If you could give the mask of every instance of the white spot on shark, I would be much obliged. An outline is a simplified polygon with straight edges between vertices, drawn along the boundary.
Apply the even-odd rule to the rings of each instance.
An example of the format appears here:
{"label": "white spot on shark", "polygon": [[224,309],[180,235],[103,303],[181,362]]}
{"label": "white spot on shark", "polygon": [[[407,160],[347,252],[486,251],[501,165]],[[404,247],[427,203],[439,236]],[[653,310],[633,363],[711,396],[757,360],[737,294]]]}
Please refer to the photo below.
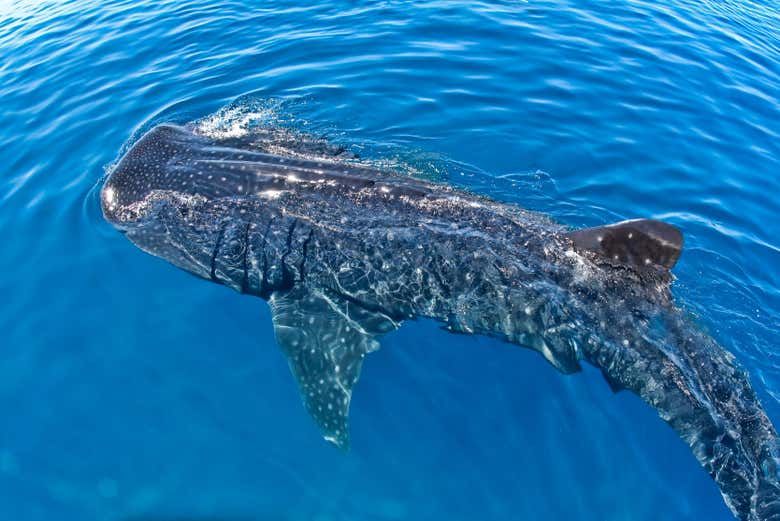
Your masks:
{"label": "white spot on shark", "polygon": [[278,199],[285,192],[281,190],[276,190],[271,189],[257,192],[257,196],[268,199]]}

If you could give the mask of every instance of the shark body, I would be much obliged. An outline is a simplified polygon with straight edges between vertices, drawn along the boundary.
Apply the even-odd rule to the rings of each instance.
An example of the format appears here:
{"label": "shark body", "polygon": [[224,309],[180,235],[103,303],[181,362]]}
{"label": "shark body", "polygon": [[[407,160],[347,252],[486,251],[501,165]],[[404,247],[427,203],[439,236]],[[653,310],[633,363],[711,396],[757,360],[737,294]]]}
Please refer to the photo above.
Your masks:
{"label": "shark body", "polygon": [[276,338],[299,385],[303,402],[326,439],[343,448],[348,445],[348,412],[353,387],[359,376],[363,358],[378,347],[380,336],[417,317],[433,318],[454,332],[484,334],[537,351],[562,373],[578,372],[582,360],[598,367],[614,390],[628,389],[643,398],[678,433],[719,486],[728,505],[739,519],[754,521],[780,520],[777,435],[734,357],[693,324],[672,302],[669,271],[682,250],[682,234],[671,225],[651,220],[634,220],[574,232],[542,215],[452,188],[346,162],[275,154],[246,138],[221,140],[203,136],[186,127],[165,124],[155,127],[134,144],[113,169],[100,192],[104,217],[142,249],[200,277],[267,300],[271,307]]}

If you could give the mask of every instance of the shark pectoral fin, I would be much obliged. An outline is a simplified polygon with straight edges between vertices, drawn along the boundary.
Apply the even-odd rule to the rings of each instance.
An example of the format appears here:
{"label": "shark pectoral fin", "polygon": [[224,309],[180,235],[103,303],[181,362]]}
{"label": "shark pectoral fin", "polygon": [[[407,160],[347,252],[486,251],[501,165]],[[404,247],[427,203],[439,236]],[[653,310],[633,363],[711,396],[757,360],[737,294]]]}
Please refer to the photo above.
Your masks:
{"label": "shark pectoral fin", "polygon": [[679,229],[667,223],[648,219],[636,219],[603,226],[578,230],[567,234],[577,249],[591,251],[611,260],[637,267],[653,265],[671,269],[680,256],[683,244],[683,236]]}
{"label": "shark pectoral fin", "polygon": [[355,304],[302,287],[297,287],[284,294],[273,294],[269,300],[277,342],[287,357],[292,372],[298,382],[304,405],[317,424],[325,439],[346,450],[349,442],[348,415],[353,386],[358,380],[364,355],[379,348],[377,336],[397,328],[399,324],[381,313],[369,311]]}

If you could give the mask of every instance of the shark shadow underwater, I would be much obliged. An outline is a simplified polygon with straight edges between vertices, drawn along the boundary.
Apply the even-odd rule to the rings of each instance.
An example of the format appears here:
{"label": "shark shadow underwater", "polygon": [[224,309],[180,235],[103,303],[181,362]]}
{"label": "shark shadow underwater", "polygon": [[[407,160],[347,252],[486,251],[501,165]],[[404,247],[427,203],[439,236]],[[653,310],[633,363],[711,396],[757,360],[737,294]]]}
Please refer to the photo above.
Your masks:
{"label": "shark shadow underwater", "polygon": [[111,171],[100,192],[104,217],[140,248],[195,275],[261,298],[270,303],[277,342],[287,357],[306,408],[327,440],[343,448],[348,445],[348,416],[351,394],[366,354],[378,349],[380,336],[417,317],[433,318],[454,332],[486,335],[537,351],[562,373],[577,372],[583,360],[599,368],[614,391],[629,389],[651,405],[691,448],[696,458],[717,483],[728,506],[740,520],[780,520],[777,434],[737,361],[675,306],[670,291],[671,269],[682,251],[682,234],[670,224],[642,219],[573,231],[544,216],[446,186],[346,162],[282,152],[252,137],[221,139],[200,135],[189,127],[165,124],[153,128],[132,146]]}

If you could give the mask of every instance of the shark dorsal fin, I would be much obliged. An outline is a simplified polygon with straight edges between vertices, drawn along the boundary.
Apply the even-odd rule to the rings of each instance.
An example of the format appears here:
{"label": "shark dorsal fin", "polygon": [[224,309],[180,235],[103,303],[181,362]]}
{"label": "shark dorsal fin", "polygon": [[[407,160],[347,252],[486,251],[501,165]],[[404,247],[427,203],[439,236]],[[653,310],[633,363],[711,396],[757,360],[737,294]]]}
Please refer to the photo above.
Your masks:
{"label": "shark dorsal fin", "polygon": [[356,304],[344,300],[335,295],[328,295],[301,287],[295,287],[287,293],[272,295],[269,300],[277,342],[287,358],[291,369],[297,381],[305,407],[317,424],[324,437],[344,450],[349,445],[348,418],[352,389],[359,377],[364,356],[379,348],[377,337],[398,327],[398,323],[383,314],[367,310]]}
{"label": "shark dorsal fin", "polygon": [[683,237],[679,229],[667,223],[648,219],[635,219],[608,225],[579,230],[566,234],[577,249],[594,252],[610,260],[640,268],[651,265],[670,269],[674,266],[682,251]]}

